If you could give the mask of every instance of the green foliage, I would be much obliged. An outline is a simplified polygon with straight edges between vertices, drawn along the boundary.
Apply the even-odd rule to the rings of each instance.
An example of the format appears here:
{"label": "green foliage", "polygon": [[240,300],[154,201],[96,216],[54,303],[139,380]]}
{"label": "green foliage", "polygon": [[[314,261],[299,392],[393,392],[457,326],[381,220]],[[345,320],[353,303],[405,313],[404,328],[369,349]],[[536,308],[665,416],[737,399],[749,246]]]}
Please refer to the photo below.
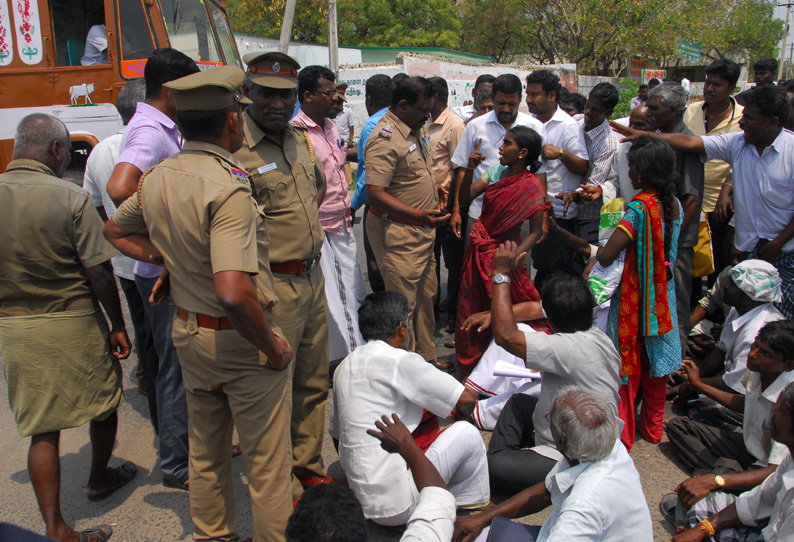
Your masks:
{"label": "green foliage", "polygon": [[629,116],[631,110],[630,105],[630,101],[637,96],[638,92],[639,83],[625,78],[620,78],[619,83],[617,87],[619,95],[619,103],[615,108],[611,119],[623,118]]}
{"label": "green foliage", "polygon": [[[725,57],[742,62],[761,57],[777,56],[776,47],[784,32],[784,23],[773,18],[775,3],[771,0],[382,0],[338,0],[339,42],[347,46],[418,46],[451,48],[496,58],[500,62],[509,62],[519,58],[537,63],[577,63],[579,73],[615,76],[624,72],[628,55],[635,55],[653,59],[658,66],[676,65],[675,47],[678,37],[699,43],[705,64],[710,59]],[[226,0],[234,31],[279,38],[286,0]],[[327,0],[299,0],[291,37],[297,41],[327,42]]]}

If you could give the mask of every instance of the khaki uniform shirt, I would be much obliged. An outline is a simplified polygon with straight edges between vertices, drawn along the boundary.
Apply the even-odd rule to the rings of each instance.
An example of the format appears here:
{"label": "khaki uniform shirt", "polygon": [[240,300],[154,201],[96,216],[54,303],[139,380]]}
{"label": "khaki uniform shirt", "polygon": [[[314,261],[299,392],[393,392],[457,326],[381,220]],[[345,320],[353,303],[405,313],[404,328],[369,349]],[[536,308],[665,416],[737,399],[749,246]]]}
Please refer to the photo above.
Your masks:
{"label": "khaki uniform shirt", "polygon": [[317,257],[320,253],[325,234],[320,224],[316,200],[317,180],[325,179],[321,162],[313,157],[313,152],[307,142],[305,129],[292,125],[287,126],[278,137],[265,133],[245,111],[244,116],[244,145],[235,155],[246,170],[250,172],[254,185],[255,197],[264,210],[270,235],[278,241],[270,247],[270,260],[275,263],[309,260]]}
{"label": "khaki uniform shirt", "polygon": [[269,240],[264,216],[252,197],[249,177],[230,153],[216,145],[188,140],[182,151],[163,161],[145,177],[139,186],[138,195],[128,198],[112,218],[121,229],[148,236],[163,256],[171,275],[171,296],[178,307],[188,311],[218,317],[226,315],[215,294],[214,274],[223,271],[240,271],[253,274],[262,307],[271,307],[277,302],[269,269],[268,250]]}
{"label": "khaki uniform shirt", "polygon": [[70,182],[59,179],[45,164],[32,160],[14,160],[8,165],[6,173],[0,175],[0,215],[4,219],[0,232],[0,316],[24,316],[90,308],[96,306],[93,290],[85,270],[111,259],[119,253],[103,238],[103,224],[88,193]]}
{"label": "khaki uniform shirt", "polygon": [[465,128],[462,120],[447,107],[428,127],[428,134],[432,160],[431,169],[433,173],[435,182],[446,190],[450,188],[454,167],[451,159],[457,147]]}
{"label": "khaki uniform shirt", "polygon": [[385,187],[389,195],[416,209],[431,209],[438,207],[438,196],[430,166],[432,162],[429,149],[423,139],[400,120],[389,110],[377,124],[365,146],[366,184]]}
{"label": "khaki uniform shirt", "polygon": [[[733,115],[725,119],[707,134],[704,120],[705,110],[705,102],[693,102],[687,108],[684,115],[684,123],[695,135],[700,136],[721,134],[741,131],[739,124],[743,114],[743,106],[737,103],[731,98],[734,103],[734,110]],[[730,179],[731,167],[728,163],[720,160],[711,160],[705,163],[704,170],[705,179],[702,210],[706,212],[713,212],[722,187],[723,182]]]}

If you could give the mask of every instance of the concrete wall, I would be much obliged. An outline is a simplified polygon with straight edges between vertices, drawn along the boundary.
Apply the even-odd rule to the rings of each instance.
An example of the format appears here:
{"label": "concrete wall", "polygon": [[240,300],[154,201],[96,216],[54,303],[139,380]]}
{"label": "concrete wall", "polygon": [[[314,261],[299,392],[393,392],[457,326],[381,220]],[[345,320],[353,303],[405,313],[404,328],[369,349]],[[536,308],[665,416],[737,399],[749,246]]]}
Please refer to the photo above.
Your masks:
{"label": "concrete wall", "polygon": [[[329,65],[330,59],[328,47],[323,45],[296,43],[290,43],[288,54],[297,60],[301,66],[316,65]],[[240,34],[236,34],[235,39],[241,57],[251,51],[278,51],[278,39]],[[361,50],[350,48],[339,48],[339,65],[358,64],[362,62]]]}

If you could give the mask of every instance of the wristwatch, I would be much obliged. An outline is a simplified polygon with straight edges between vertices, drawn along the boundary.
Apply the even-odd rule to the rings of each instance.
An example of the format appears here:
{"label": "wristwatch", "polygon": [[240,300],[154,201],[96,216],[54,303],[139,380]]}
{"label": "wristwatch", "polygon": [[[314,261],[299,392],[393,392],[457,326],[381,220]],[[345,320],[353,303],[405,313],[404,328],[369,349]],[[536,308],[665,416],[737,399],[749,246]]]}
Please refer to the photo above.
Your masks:
{"label": "wristwatch", "polygon": [[560,150],[558,158],[560,161],[564,156],[564,149],[560,148]]}
{"label": "wristwatch", "polygon": [[492,284],[501,284],[508,283],[508,284],[511,282],[509,277],[505,275],[501,274],[495,274],[492,278]]}
{"label": "wristwatch", "polygon": [[726,483],[724,479],[720,474],[714,476],[714,481],[716,485],[720,488],[724,487]]}

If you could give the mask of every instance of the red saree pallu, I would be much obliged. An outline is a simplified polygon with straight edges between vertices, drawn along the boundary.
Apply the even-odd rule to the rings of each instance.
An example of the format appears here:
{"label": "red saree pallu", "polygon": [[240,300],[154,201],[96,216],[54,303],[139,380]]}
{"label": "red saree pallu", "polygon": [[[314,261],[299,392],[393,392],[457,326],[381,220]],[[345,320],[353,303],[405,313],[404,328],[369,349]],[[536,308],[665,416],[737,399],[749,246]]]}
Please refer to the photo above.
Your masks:
{"label": "red saree pallu", "polygon": [[[463,322],[474,313],[490,310],[492,293],[491,276],[493,269],[493,256],[499,244],[509,240],[521,244],[520,226],[535,213],[550,208],[540,181],[529,170],[520,174],[503,178],[485,189],[482,214],[473,227],[464,257],[458,300],[458,307],[455,334],[456,353],[459,369],[466,377],[470,374],[493,338],[491,327],[479,333],[475,327],[467,331],[461,329]],[[510,276],[512,302],[537,301],[541,298],[529,277],[526,265],[523,260]],[[529,325],[541,331],[547,331],[547,323],[543,320]]]}

